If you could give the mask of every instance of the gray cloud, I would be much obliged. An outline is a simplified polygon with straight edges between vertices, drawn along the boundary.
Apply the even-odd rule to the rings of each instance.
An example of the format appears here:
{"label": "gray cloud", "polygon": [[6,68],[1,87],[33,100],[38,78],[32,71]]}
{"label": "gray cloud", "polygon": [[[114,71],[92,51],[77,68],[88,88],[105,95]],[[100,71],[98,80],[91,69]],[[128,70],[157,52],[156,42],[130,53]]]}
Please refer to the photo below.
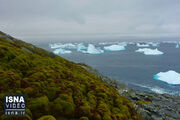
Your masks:
{"label": "gray cloud", "polygon": [[32,0],[34,1],[26,0],[0,0],[0,28],[1,30],[16,36],[39,35],[67,34],[114,34],[130,36],[163,36],[180,37],[180,1],[178,0],[126,0]]}

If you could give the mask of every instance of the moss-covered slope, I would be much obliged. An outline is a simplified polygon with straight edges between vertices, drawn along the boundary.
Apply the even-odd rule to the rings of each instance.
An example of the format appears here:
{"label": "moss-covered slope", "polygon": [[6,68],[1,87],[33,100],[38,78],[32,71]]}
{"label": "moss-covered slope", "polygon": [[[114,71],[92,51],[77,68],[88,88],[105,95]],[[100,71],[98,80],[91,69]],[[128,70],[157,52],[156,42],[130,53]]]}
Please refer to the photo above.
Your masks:
{"label": "moss-covered slope", "polygon": [[[85,120],[139,120],[140,118],[136,112],[132,105],[127,99],[123,97],[113,88],[109,86],[96,76],[88,72],[77,64],[73,63],[51,53],[27,43],[17,40],[10,36],[0,32],[0,119],[4,120],[11,119],[24,119],[28,120],[33,119],[43,119],[48,117],[41,117],[47,115],[53,115],[52,119],[56,118],[58,120],[74,120],[76,119]],[[26,113],[27,113],[25,117],[7,117],[3,115],[3,100],[4,94],[26,94]]]}

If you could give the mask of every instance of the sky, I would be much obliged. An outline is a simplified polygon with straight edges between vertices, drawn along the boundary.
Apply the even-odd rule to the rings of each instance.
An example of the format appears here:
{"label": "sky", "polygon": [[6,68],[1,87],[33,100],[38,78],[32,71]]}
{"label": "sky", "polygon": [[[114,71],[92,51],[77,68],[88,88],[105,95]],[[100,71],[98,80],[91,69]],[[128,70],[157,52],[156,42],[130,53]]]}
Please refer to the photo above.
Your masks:
{"label": "sky", "polygon": [[45,37],[49,38],[54,37],[64,36],[73,38],[75,36],[82,36],[85,38],[90,36],[94,36],[94,38],[101,36],[116,37],[142,37],[146,38],[163,37],[176,37],[180,38],[180,0],[0,0],[0,30],[7,33],[20,38],[29,38],[33,37],[33,39],[37,38]]}

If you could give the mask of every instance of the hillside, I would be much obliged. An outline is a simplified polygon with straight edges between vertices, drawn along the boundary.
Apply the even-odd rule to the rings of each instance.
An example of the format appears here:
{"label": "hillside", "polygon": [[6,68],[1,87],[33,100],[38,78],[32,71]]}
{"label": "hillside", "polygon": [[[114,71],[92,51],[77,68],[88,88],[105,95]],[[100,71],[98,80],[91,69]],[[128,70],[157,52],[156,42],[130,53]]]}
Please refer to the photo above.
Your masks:
{"label": "hillside", "polygon": [[[79,65],[64,59],[64,58],[57,56],[52,53],[36,47],[32,45],[16,39],[4,33],[0,32],[0,120],[33,120],[37,119],[42,120],[97,120],[141,120],[140,116],[136,112],[130,101],[124,97],[120,95],[116,89],[110,86],[105,83],[98,77],[87,71]],[[3,110],[3,100],[5,94],[26,94],[26,116],[22,117],[8,117],[4,115]]]}

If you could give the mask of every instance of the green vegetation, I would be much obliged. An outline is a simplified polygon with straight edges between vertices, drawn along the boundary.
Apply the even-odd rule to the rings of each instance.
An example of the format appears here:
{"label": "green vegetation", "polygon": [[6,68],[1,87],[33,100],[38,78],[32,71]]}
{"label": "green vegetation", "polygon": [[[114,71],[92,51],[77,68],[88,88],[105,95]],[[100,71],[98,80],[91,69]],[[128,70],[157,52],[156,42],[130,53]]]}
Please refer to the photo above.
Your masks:
{"label": "green vegetation", "polygon": [[148,104],[152,102],[149,101],[136,101],[136,104],[142,105],[143,104]]}
{"label": "green vegetation", "polygon": [[[104,83],[101,79],[94,75],[88,72],[77,64],[73,63],[51,53],[27,43],[17,40],[10,36],[0,32],[1,36],[0,37],[0,116],[2,120],[17,119],[32,120],[30,119],[49,120],[55,120],[55,118],[58,120],[101,120],[140,120],[140,116],[136,112],[132,105],[127,99],[122,96],[113,88]],[[3,100],[4,94],[26,94],[26,116],[22,117],[7,117],[3,115]]]}

